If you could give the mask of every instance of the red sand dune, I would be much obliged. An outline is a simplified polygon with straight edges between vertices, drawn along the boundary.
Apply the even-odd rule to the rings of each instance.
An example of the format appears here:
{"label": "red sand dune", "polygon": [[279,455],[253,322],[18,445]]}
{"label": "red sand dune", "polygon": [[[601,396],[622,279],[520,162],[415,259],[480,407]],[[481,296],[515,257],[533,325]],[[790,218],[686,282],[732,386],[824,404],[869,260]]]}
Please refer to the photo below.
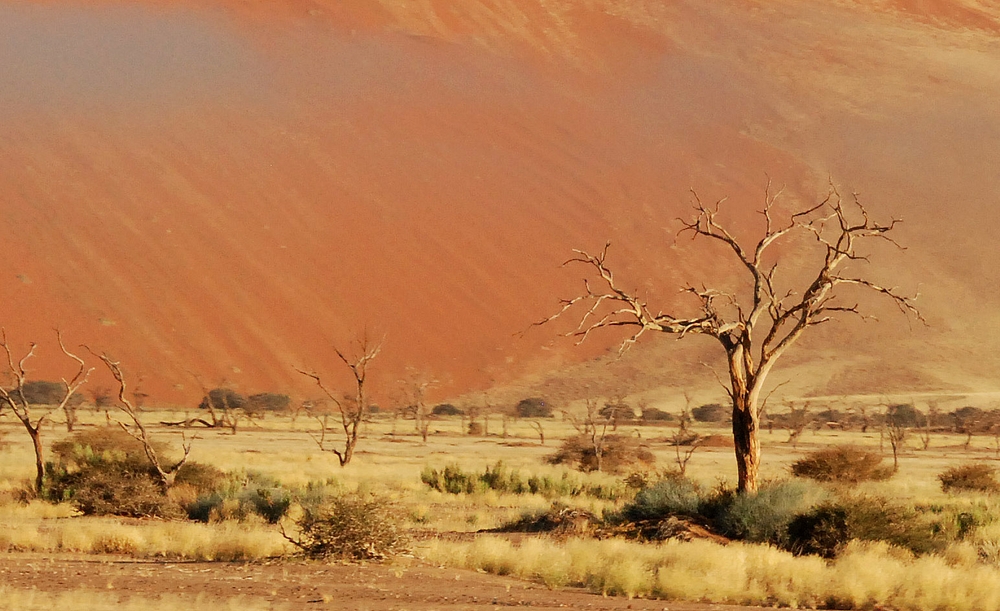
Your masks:
{"label": "red sand dune", "polygon": [[[714,2],[467,0],[408,3],[383,1],[0,2],[0,214],[3,222],[0,320],[16,345],[41,341],[37,375],[51,378],[67,368],[56,355],[51,329],[58,325],[71,341],[111,351],[160,402],[193,401],[203,385],[231,384],[246,392],[291,390],[301,397],[312,391],[293,366],[340,374],[333,352],[365,328],[387,338],[377,373],[381,395],[387,399],[410,366],[439,378],[441,396],[548,372],[603,353],[617,339],[611,334],[580,348],[554,337],[559,327],[524,330],[579,289],[579,271],[558,268],[573,248],[597,249],[610,238],[619,275],[669,305],[679,285],[707,278],[725,285],[736,273],[720,251],[697,242],[674,243],[675,218],[688,210],[690,186],[710,200],[729,195],[734,222],[751,237],[767,174],[787,186],[789,205],[817,198],[830,175],[846,191],[857,190],[879,217],[903,216],[906,253],[880,250],[871,274],[920,297],[930,327],[913,326],[876,298],[868,302],[883,320],[878,326],[850,320],[822,329],[791,355],[783,375],[797,377],[798,392],[894,392],[912,390],[994,390],[1000,322],[996,233],[1000,187],[1000,8],[972,0]],[[616,364],[574,368],[569,375],[594,380],[625,377],[636,389],[678,382],[715,383],[697,363],[715,354],[710,345],[657,338]]]}

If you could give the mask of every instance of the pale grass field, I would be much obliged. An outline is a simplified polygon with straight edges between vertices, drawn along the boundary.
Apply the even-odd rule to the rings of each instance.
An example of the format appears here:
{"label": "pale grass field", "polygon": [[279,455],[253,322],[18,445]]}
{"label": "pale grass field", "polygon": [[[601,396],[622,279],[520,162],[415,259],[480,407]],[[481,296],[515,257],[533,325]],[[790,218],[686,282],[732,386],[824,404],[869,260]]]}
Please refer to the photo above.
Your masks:
{"label": "pale grass field", "polygon": [[[567,469],[542,462],[574,429],[556,418],[545,422],[545,446],[526,422],[511,422],[503,439],[499,420],[491,421],[489,438],[464,436],[460,418],[435,420],[426,444],[414,433],[412,422],[379,420],[368,425],[352,465],[341,469],[333,455],[321,452],[307,434],[311,420],[271,417],[234,435],[214,430],[188,431],[195,437],[191,460],[209,463],[228,471],[258,471],[293,487],[321,481],[339,490],[373,492],[389,498],[399,507],[409,529],[423,533],[413,552],[433,562],[519,576],[553,585],[582,585],[605,593],[722,602],[814,606],[835,603],[868,608],[881,605],[904,609],[1000,609],[1000,523],[988,524],[941,555],[914,559],[907,553],[877,545],[857,545],[832,564],[817,558],[799,558],[766,546],[735,544],[725,547],[704,542],[647,544],[618,541],[525,539],[520,547],[500,538],[480,535],[472,543],[433,538],[433,533],[469,532],[496,527],[528,512],[546,510],[553,500],[542,496],[487,493],[452,495],[435,492],[420,482],[421,469],[457,464],[467,471],[479,471],[499,460],[523,473],[560,477]],[[34,502],[24,507],[13,502],[14,491],[33,475],[32,456],[26,435],[5,418],[0,425],[6,433],[7,448],[0,450],[0,549],[52,552],[107,553],[206,560],[253,560],[285,555],[291,551],[276,527],[256,520],[202,524],[174,521],[80,517],[68,506]],[[863,484],[856,489],[906,503],[982,509],[1000,516],[999,506],[991,497],[943,494],[936,476],[947,467],[972,460],[994,462],[993,438],[975,438],[969,450],[963,449],[964,436],[935,435],[928,451],[919,450],[915,435],[901,457],[899,473],[887,482]],[[807,452],[830,444],[851,444],[879,450],[879,433],[806,431],[796,448],[788,444],[785,431],[763,432],[764,479],[787,479],[790,464]],[[688,474],[706,488],[735,483],[735,470],[731,447],[704,447],[693,455]],[[673,427],[622,426],[617,433],[642,436],[657,457],[659,469],[673,467],[674,450],[666,441]],[[598,513],[618,507],[614,502],[578,497],[558,499],[564,504]],[[177,429],[153,424],[154,434],[178,447],[182,437]],[[145,415],[148,422],[179,419],[185,414],[155,411]],[[618,481],[607,474],[572,474],[592,484]],[[55,424],[44,432],[47,447],[67,434]],[[85,426],[105,424],[104,414],[84,414]],[[698,425],[699,433],[728,436],[728,429]],[[140,601],[140,606],[168,609],[175,601]],[[35,596],[58,605],[44,594],[12,592],[10,596]],[[105,603],[98,592],[94,608]]]}

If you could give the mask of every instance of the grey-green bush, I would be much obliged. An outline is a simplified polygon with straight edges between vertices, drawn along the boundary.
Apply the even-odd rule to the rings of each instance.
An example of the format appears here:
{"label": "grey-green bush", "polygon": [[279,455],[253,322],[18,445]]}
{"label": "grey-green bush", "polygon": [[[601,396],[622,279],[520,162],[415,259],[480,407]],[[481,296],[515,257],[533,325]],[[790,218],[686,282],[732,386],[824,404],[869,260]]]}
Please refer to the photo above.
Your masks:
{"label": "grey-green bush", "polygon": [[765,484],[756,493],[727,495],[725,503],[721,504],[714,518],[715,525],[721,533],[730,538],[760,543],[769,543],[782,546],[787,543],[789,523],[799,514],[805,513],[829,497],[829,493],[819,485],[804,480],[791,480]]}
{"label": "grey-green bush", "polygon": [[665,518],[673,514],[696,515],[702,502],[701,492],[696,484],[690,480],[679,475],[662,479],[638,492],[632,501],[623,508],[621,516],[627,520],[633,521]]}

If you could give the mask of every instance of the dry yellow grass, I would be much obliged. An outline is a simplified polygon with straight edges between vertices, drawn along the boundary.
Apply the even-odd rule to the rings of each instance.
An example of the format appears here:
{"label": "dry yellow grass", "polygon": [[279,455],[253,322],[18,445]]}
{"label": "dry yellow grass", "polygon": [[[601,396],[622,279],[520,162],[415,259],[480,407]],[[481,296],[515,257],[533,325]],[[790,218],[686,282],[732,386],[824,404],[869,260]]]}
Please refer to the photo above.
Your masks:
{"label": "dry yellow grass", "polygon": [[[526,539],[520,546],[486,535],[469,544],[434,540],[419,552],[432,561],[534,579],[553,586],[579,584],[610,594],[724,602],[811,606],[832,602],[861,607],[883,605],[906,609],[983,609],[1000,607],[1000,523],[986,523],[941,555],[918,558],[880,545],[855,545],[833,564],[814,558],[797,558],[769,547],[735,544],[725,548],[705,543],[638,544],[621,541],[569,541],[561,544],[545,539]],[[545,422],[547,445],[541,446],[527,422],[510,423],[507,436],[467,437],[458,418],[434,421],[426,445],[405,421],[393,425],[388,419],[369,424],[353,464],[341,469],[332,455],[320,452],[306,434],[310,421],[271,417],[234,435],[212,430],[198,432],[191,458],[233,471],[259,471],[293,487],[321,480],[345,491],[373,491],[390,498],[402,508],[410,527],[426,531],[471,531],[498,526],[527,512],[548,508],[551,498],[488,492],[457,496],[433,491],[419,481],[421,469],[457,463],[466,471],[478,471],[500,460],[525,474],[560,476],[566,469],[544,465],[543,458],[574,431],[570,424],[556,420]],[[290,549],[276,527],[254,521],[205,524],[78,517],[70,506],[34,502],[25,506],[13,503],[14,493],[32,473],[32,455],[25,436],[9,422],[0,421],[10,445],[0,452],[0,549],[42,552],[106,553],[205,560],[253,560],[286,554]],[[958,436],[936,435],[928,452],[909,447],[901,458],[901,472],[888,482],[868,483],[856,488],[902,501],[965,510],[988,516],[1000,515],[994,499],[973,495],[945,495],[935,476],[950,464],[993,457],[992,439],[977,438],[967,451]],[[834,443],[879,447],[879,433],[807,431],[796,448],[786,443],[786,432],[763,433],[765,479],[787,478],[789,465],[808,451]],[[689,475],[707,487],[734,480],[732,450],[724,447],[701,448],[690,462]],[[665,441],[674,428],[623,426],[618,433],[639,435],[650,444],[662,468],[672,465],[673,450]],[[59,596],[12,591],[4,600],[22,601],[15,608],[59,605]],[[616,504],[589,498],[563,498],[559,501],[600,514]],[[99,595],[92,608],[129,608],[131,601]],[[179,431],[153,424],[154,435],[178,443]],[[182,603],[168,599],[136,602],[137,606],[166,609]],[[64,437],[66,431],[54,427],[44,432],[47,445]],[[84,414],[83,426],[104,424],[103,414]],[[180,419],[182,414],[151,412],[149,421]],[[608,483],[610,475],[577,475],[592,483]],[[697,425],[702,433],[727,434],[726,428]],[[490,431],[498,434],[501,425],[495,421]]]}
{"label": "dry yellow grass", "polygon": [[562,543],[546,539],[529,539],[518,545],[497,537],[482,537],[471,543],[433,541],[419,552],[427,559],[442,564],[537,580],[551,586],[579,585],[607,594],[725,603],[812,607],[827,605],[848,605],[852,608],[888,607],[911,610],[942,609],[983,610],[1000,608],[1000,570],[977,562],[974,554],[961,550],[942,556],[915,557],[883,544],[853,544],[836,560],[829,563],[817,557],[797,557],[769,546],[737,544],[723,546],[705,541],[670,541],[655,545],[613,540],[572,540]]}
{"label": "dry yellow grass", "polygon": [[0,551],[65,552],[130,555],[136,557],[163,557],[193,560],[255,560],[284,555],[290,551],[290,546],[275,528],[264,524],[227,522],[216,524],[206,524],[182,522],[150,521],[129,523],[113,518],[90,518],[56,519],[8,515],[0,517]]}

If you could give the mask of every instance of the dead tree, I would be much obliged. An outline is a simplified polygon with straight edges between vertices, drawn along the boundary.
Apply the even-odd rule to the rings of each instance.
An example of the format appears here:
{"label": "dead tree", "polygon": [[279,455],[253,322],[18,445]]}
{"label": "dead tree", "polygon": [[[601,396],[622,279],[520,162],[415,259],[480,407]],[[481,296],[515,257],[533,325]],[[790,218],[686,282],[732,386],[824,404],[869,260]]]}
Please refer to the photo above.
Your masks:
{"label": "dead tree", "polygon": [[597,471],[602,471],[604,451],[609,427],[615,420],[617,408],[613,406],[606,410],[598,410],[598,399],[587,399],[586,400],[586,410],[584,418],[579,419],[564,409],[564,414],[581,436],[587,440],[594,452]]}
{"label": "dead tree", "polygon": [[886,408],[884,416],[885,435],[890,445],[893,456],[893,471],[898,472],[898,456],[902,452],[909,430],[904,421],[897,413],[898,405],[893,405]]}
{"label": "dead tree", "polygon": [[187,461],[192,445],[182,433],[182,445],[183,455],[180,460],[172,464],[165,463],[162,457],[158,455],[147,430],[139,415],[139,405],[134,402],[135,394],[132,400],[128,399],[127,387],[124,374],[120,366],[120,362],[112,360],[106,353],[98,355],[91,350],[106,366],[119,386],[117,398],[117,407],[129,417],[131,424],[119,423],[120,427],[143,446],[144,452],[151,465],[156,472],[162,488],[165,493],[172,487],[179,471]]}
{"label": "dead tree", "polygon": [[298,370],[302,374],[313,379],[318,386],[337,408],[341,427],[345,436],[343,450],[328,446],[326,436],[331,427],[328,426],[328,414],[318,421],[321,425],[319,437],[310,434],[321,450],[331,452],[337,457],[341,467],[348,465],[353,457],[359,436],[360,426],[369,416],[370,405],[366,387],[368,368],[381,351],[381,343],[371,343],[366,335],[358,343],[357,353],[349,358],[337,348],[335,353],[351,372],[354,380],[354,397],[348,395],[340,398],[325,384],[317,373]]}
{"label": "dead tree", "polygon": [[[927,451],[931,443],[931,436],[934,424],[938,417],[940,412],[936,401],[928,401],[928,410],[924,417],[924,425],[921,430],[920,437],[923,451]],[[1000,438],[998,441],[998,457],[1000,457]]]}
{"label": "dead tree", "polygon": [[[704,438],[696,432],[690,430],[689,426],[692,420],[690,413],[691,398],[685,391],[686,406],[681,412],[677,429],[672,436],[671,441],[675,448],[675,460],[679,473],[682,477],[686,475],[686,468],[693,455],[700,445],[704,442]],[[686,447],[683,451],[682,446]]]}
{"label": "dead tree", "polygon": [[535,430],[539,437],[540,441],[540,445],[545,445],[545,439],[544,430],[541,422],[536,420],[532,420],[528,422],[529,426]]}
{"label": "dead tree", "polygon": [[19,360],[15,360],[4,329],[0,329],[0,345],[6,354],[9,375],[13,378],[13,386],[10,390],[0,386],[0,408],[7,406],[24,427],[31,440],[35,457],[36,473],[34,489],[35,493],[40,495],[43,491],[44,483],[44,454],[41,436],[42,425],[51,414],[58,410],[65,410],[74,394],[85,384],[93,368],[87,368],[83,359],[68,351],[63,342],[61,333],[56,329],[57,341],[63,353],[78,364],[78,370],[71,380],[62,379],[64,391],[58,404],[49,405],[44,407],[32,405],[25,390],[27,379],[26,363],[35,356],[36,344],[31,342],[28,352]]}
{"label": "dead tree", "polygon": [[809,404],[807,403],[800,408],[795,408],[793,404],[789,406],[789,411],[784,423],[789,435],[786,443],[791,444],[793,448],[796,448],[802,434],[813,420],[812,416],[809,413]]}
{"label": "dead tree", "polygon": [[[629,291],[618,282],[607,262],[608,244],[597,256],[580,250],[567,262],[585,264],[599,279],[597,288],[585,279],[583,295],[562,300],[562,310],[537,324],[547,323],[580,305],[585,308],[577,328],[569,333],[584,342],[591,332],[605,327],[637,327],[621,344],[620,354],[651,331],[682,336],[700,334],[714,338],[721,344],[728,362],[729,383],[726,388],[732,403],[732,426],[740,492],[756,491],[760,461],[759,422],[760,397],[769,373],[783,354],[811,327],[830,321],[837,314],[860,314],[859,306],[838,301],[841,287],[858,287],[876,292],[893,301],[900,310],[922,320],[910,297],[846,270],[849,264],[868,261],[858,246],[871,240],[884,240],[898,247],[890,234],[900,221],[895,218],[884,224],[872,220],[856,195],[847,204],[832,185],[828,195],[817,204],[787,216],[780,222],[776,217],[775,203],[781,191],[772,195],[769,182],[761,212],[764,222],[764,234],[749,250],[718,220],[721,200],[713,206],[706,205],[694,194],[695,212],[678,233],[715,241],[731,253],[744,273],[749,299],[718,289],[690,287],[684,290],[701,308],[690,317],[652,310],[636,291]],[[777,243],[802,235],[815,244],[813,272],[802,286],[778,286],[778,255],[771,250]]]}

